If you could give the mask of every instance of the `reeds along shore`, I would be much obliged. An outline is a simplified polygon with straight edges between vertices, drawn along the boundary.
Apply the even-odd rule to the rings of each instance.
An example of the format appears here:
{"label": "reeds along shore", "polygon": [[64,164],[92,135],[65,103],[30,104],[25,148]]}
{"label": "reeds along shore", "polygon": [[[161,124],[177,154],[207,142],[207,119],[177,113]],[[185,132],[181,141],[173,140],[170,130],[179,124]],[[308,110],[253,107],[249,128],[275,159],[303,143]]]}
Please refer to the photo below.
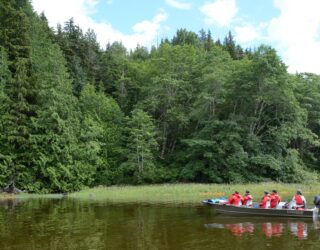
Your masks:
{"label": "reeds along shore", "polygon": [[282,198],[282,200],[287,200],[292,198],[297,189],[301,189],[309,204],[311,204],[314,196],[320,192],[320,183],[306,185],[302,184],[293,184],[271,183],[239,184],[168,184],[154,185],[132,186],[123,186],[99,187],[88,189],[68,195],[68,197],[85,200],[109,201],[116,202],[135,202],[158,203],[190,203],[197,204],[205,199],[219,197],[228,197],[232,192],[239,191],[242,195],[247,190],[249,190],[254,198],[255,201],[259,201],[263,195],[263,191],[269,191],[276,189]]}
{"label": "reeds along shore", "polygon": [[255,201],[259,201],[263,195],[263,191],[269,191],[276,189],[282,198],[283,201],[291,199],[295,193],[297,189],[301,189],[304,195],[307,199],[309,205],[312,204],[314,196],[320,192],[320,183],[310,184],[290,184],[267,182],[269,183],[239,184],[166,184],[152,185],[130,186],[115,186],[107,187],[101,186],[82,190],[78,192],[67,194],[49,194],[45,195],[27,194],[25,193],[16,195],[6,194],[4,193],[0,194],[0,199],[33,198],[60,198],[65,197],[74,199],[78,199],[86,201],[98,201],[140,203],[172,203],[199,204],[203,199],[222,197],[227,197],[235,191],[239,191],[242,195],[246,190],[250,191]]}

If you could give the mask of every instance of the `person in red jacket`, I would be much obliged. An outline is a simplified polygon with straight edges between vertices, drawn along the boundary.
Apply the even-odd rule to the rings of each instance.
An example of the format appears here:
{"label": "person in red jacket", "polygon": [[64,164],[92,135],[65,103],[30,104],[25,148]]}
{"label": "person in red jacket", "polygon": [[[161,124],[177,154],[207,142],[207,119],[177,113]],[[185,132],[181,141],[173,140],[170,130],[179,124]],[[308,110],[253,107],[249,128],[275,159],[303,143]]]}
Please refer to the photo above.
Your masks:
{"label": "person in red jacket", "polygon": [[224,204],[232,204],[234,199],[235,199],[235,193],[232,193]]}
{"label": "person in red jacket", "polygon": [[294,201],[296,205],[295,206],[296,209],[303,209],[307,208],[307,203],[305,198],[302,194],[301,190],[297,190],[296,194],[293,198],[292,201]]}
{"label": "person in red jacket", "polygon": [[245,193],[245,194],[242,199],[242,205],[249,207],[253,206],[252,205],[253,198],[252,197],[249,191],[247,190]]}
{"label": "person in red jacket", "polygon": [[269,208],[270,204],[270,197],[268,192],[266,191],[265,190],[264,195],[259,204],[259,207],[262,208]]}
{"label": "person in red jacket", "polygon": [[236,206],[237,206],[241,205],[242,197],[239,193],[240,192],[236,191],[234,193],[230,195],[230,196],[225,204],[230,204]]}
{"label": "person in red jacket", "polygon": [[278,194],[276,190],[272,190],[272,192],[270,196],[270,208],[276,208],[279,203],[281,202],[281,198]]}

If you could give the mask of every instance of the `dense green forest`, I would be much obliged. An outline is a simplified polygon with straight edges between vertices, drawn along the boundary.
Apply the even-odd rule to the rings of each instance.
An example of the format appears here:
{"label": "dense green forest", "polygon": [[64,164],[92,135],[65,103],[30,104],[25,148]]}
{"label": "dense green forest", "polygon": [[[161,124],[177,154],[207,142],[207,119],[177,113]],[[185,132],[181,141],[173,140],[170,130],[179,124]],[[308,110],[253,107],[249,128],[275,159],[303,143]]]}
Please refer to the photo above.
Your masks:
{"label": "dense green forest", "polygon": [[89,186],[104,185],[181,182],[223,183],[271,181],[292,182],[312,182],[318,180],[320,155],[320,76],[310,73],[288,74],[287,68],[273,48],[263,45],[253,49],[244,49],[235,42],[230,32],[223,41],[215,40],[210,31],[201,30],[198,34],[184,29],[178,30],[172,39],[165,39],[156,47],[149,49],[139,46],[129,52],[120,42],[109,43],[102,49],[93,30],[83,31],[72,19],[54,29],[49,27],[46,17],[35,13],[28,0],[8,0],[0,2],[0,187],[14,186],[29,192],[69,192]]}

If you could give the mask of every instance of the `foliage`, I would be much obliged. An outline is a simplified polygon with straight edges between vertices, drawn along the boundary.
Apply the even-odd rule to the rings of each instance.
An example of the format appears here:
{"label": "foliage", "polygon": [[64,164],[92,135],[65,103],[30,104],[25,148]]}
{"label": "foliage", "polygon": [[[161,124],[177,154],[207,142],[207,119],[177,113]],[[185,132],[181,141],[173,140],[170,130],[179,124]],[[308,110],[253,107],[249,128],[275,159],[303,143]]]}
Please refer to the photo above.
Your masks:
{"label": "foliage", "polygon": [[92,85],[86,85],[80,95],[79,103],[81,111],[81,118],[80,143],[78,146],[78,154],[81,160],[90,166],[95,166],[95,172],[93,178],[93,183],[100,184],[102,183],[106,185],[114,184],[116,182],[115,177],[117,173],[117,167],[120,163],[122,151],[120,142],[121,142],[120,136],[122,131],[121,128],[123,121],[123,115],[117,103],[111,98],[106,96],[101,92],[97,93]]}
{"label": "foliage", "polygon": [[[139,109],[134,109],[131,113],[131,117],[127,121],[127,128],[125,141],[127,146],[126,160],[121,166],[123,174],[123,179],[126,183],[128,177],[129,178],[129,182],[140,184],[144,182],[152,182],[154,173],[155,166],[154,161],[154,152],[157,148],[157,143],[155,139],[155,131],[153,122],[151,118],[148,114],[143,111]],[[132,178],[134,180],[130,180]]]}
{"label": "foliage", "polygon": [[[8,111],[8,103],[9,99],[5,92],[5,88],[7,84],[11,81],[11,74],[9,70],[7,56],[6,52],[5,52],[3,47],[0,47],[0,119],[1,117],[0,124],[0,131],[3,132],[5,128],[4,124],[3,119]],[[1,142],[0,155],[0,185],[2,186],[6,185],[6,180],[7,180],[9,176],[8,165],[10,161],[10,157],[5,153],[5,148],[4,148],[2,143]],[[2,132],[0,135],[0,141],[2,142],[5,140],[4,135]]]}
{"label": "foliage", "polygon": [[199,34],[180,28],[172,39],[165,38],[158,47],[147,48],[139,46],[128,52],[120,41],[109,44],[102,50],[93,30],[84,31],[71,19],[55,31],[50,27],[44,14],[38,15],[33,12],[29,1],[0,1],[0,188],[11,184],[31,192],[67,192],[98,185],[158,183],[169,182],[234,183],[269,181],[296,182],[312,182],[318,180],[320,156],[320,76],[308,73],[290,74],[274,49],[264,45],[254,49],[244,49],[235,42],[233,35],[229,32],[223,41],[213,39],[211,31],[200,30]]}

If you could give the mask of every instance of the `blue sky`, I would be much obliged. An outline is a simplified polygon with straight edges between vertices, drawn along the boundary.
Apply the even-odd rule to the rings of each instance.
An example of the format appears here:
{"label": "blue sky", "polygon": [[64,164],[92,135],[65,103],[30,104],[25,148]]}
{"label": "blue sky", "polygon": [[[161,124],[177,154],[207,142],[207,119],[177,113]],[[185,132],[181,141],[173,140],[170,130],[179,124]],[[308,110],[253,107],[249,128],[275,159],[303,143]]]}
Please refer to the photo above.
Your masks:
{"label": "blue sky", "polygon": [[32,0],[34,8],[38,13],[44,11],[51,26],[55,27],[57,23],[63,23],[72,17],[83,30],[90,28],[94,29],[101,47],[105,47],[108,42],[121,41],[128,49],[135,48],[137,44],[149,47],[158,43],[163,37],[171,39],[180,27],[198,33],[200,29],[210,30],[214,39],[223,39],[229,30],[234,34],[236,41],[244,47],[255,47],[262,43],[273,46],[287,65],[290,72],[311,72],[320,74],[320,0],[314,0],[193,0],[65,0]]}

